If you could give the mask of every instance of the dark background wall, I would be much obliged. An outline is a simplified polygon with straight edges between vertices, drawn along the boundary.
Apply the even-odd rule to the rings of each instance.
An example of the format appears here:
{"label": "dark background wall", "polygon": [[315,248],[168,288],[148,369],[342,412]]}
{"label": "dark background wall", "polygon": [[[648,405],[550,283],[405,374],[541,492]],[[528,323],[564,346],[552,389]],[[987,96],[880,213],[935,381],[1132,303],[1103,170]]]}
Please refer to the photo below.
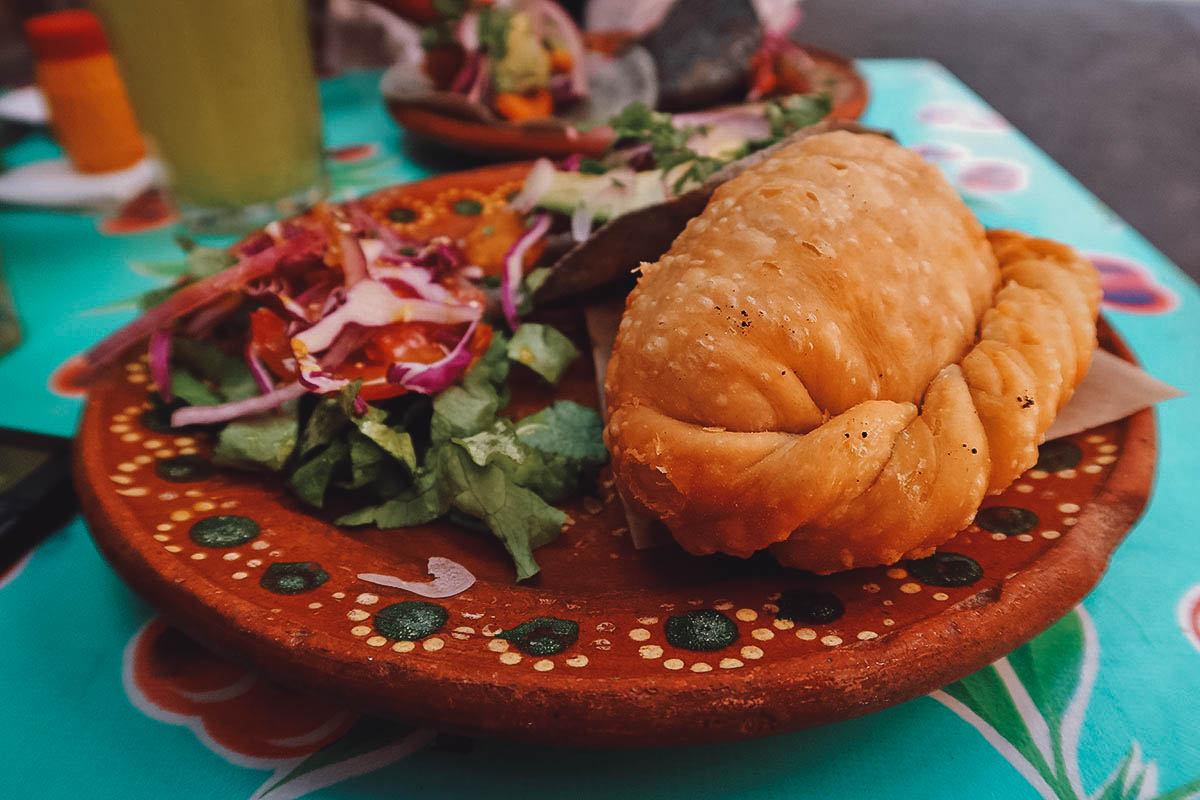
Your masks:
{"label": "dark background wall", "polygon": [[797,38],[855,57],[926,57],[939,60],[1196,279],[1200,280],[1200,2],[1149,2],[1133,0],[806,0],[806,14]]}

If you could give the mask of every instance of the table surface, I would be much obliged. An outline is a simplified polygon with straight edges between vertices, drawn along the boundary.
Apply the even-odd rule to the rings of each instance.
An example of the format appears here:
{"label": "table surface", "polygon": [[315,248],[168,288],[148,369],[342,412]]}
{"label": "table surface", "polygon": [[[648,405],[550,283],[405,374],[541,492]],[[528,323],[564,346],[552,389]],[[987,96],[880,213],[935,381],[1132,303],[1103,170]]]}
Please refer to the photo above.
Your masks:
{"label": "table surface", "polygon": [[[913,60],[861,61],[874,95],[865,119],[938,161],[985,224],[1060,238],[1094,257],[1104,276],[1106,315],[1152,373],[1191,393],[1158,409],[1160,463],[1150,503],[1101,583],[1074,613],[1005,659],[933,695],[857,720],[753,742],[651,751],[566,751],[491,741],[473,742],[355,715],[322,699],[304,697],[225,663],[189,642],[134,596],[103,562],[77,518],[0,580],[0,709],[0,765],[6,798],[178,796],[193,798],[352,798],[404,794],[457,797],[544,793],[581,797],[824,797],[920,795],[929,798],[1085,798],[1107,785],[1103,798],[1200,797],[1200,729],[1194,701],[1200,642],[1200,511],[1194,485],[1200,469],[1200,361],[1200,291],[1187,277],[937,63]],[[0,425],[70,435],[83,401],[54,393],[46,383],[55,366],[131,317],[132,312],[95,310],[162,282],[131,265],[177,258],[169,228],[118,236],[101,234],[97,218],[73,213],[0,208],[0,248],[27,338],[0,362]],[[434,169],[389,121],[377,99],[377,73],[347,75],[323,85],[323,102],[335,189],[340,197],[423,176]],[[3,153],[9,164],[55,155],[50,142],[30,138]]]}

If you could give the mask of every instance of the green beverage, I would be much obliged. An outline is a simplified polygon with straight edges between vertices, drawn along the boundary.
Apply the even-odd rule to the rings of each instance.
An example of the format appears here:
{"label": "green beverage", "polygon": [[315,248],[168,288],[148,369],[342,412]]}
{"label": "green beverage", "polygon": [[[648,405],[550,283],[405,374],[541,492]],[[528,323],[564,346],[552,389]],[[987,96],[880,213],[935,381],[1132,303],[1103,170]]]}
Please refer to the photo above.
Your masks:
{"label": "green beverage", "polygon": [[321,122],[303,0],[91,0],[110,39],[139,122],[165,166],[170,186],[186,223],[201,230],[233,230],[255,225],[320,199],[325,182],[321,160]]}

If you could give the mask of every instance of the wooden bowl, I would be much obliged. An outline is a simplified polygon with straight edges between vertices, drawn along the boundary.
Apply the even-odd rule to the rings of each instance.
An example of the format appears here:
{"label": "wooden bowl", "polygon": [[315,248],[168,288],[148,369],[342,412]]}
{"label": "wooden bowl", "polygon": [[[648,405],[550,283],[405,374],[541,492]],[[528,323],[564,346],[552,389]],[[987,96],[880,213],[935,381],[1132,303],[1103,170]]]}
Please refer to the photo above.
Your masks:
{"label": "wooden bowl", "polygon": [[[611,141],[613,132],[605,126],[583,133],[569,133],[564,129],[541,126],[518,125],[505,122],[487,123],[411,106],[385,98],[388,111],[402,128],[440,146],[486,158],[520,160],[542,157],[561,158],[577,153],[590,157],[601,156]],[[868,89],[865,81],[849,59],[820,49],[806,47],[806,52],[813,58],[819,78],[834,80],[832,118],[857,120],[864,112],[868,99]],[[788,91],[808,91],[807,87],[785,87]]]}
{"label": "wooden bowl", "polygon": [[[932,559],[821,577],[782,568],[765,558],[690,557],[674,546],[635,550],[607,471],[593,492],[563,506],[573,521],[557,542],[536,551],[543,573],[518,586],[505,553],[493,539],[442,523],[396,531],[340,529],[300,506],[276,480],[237,473],[173,475],[164,465],[183,454],[203,459],[210,446],[205,436],[160,432],[142,425],[149,378],[144,356],[132,350],[92,389],[76,443],[74,473],[83,507],[98,546],[119,574],[184,631],[221,654],[298,688],[325,693],[364,711],[467,734],[590,747],[690,744],[761,736],[853,717],[919,696],[976,670],[1036,635],[1075,605],[1094,586],[1149,495],[1155,458],[1155,428],[1151,411],[1042,446],[1042,461],[1004,493],[987,499],[978,519]],[[360,573],[382,573],[420,582],[431,556],[447,557],[471,570],[478,582],[461,595],[434,601],[359,580]],[[433,179],[376,195],[373,208],[430,202],[459,186],[507,192],[517,168],[507,167]],[[580,358],[554,392],[533,381],[515,381],[511,413],[519,417],[558,397],[596,403],[591,364]],[[247,518],[248,536],[219,545],[202,534],[216,515]],[[1102,346],[1128,360],[1133,357],[1108,326],[1101,324]],[[410,626],[409,639],[396,638],[397,619]]]}

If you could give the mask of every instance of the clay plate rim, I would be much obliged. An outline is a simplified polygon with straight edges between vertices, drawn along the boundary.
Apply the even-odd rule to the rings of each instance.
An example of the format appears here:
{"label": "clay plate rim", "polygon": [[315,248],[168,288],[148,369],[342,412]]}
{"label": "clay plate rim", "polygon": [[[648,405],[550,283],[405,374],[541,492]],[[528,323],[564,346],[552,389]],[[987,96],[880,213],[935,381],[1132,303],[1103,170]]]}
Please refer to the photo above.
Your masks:
{"label": "clay plate rim", "polygon": [[[1070,609],[1099,581],[1111,554],[1143,508],[1151,488],[1156,455],[1154,414],[1149,408],[1126,419],[1123,453],[1081,514],[1073,532],[997,589],[984,590],[887,637],[850,643],[829,652],[756,665],[751,671],[710,672],[700,683],[690,674],[664,673],[652,679],[573,676],[548,680],[536,672],[495,670],[468,677],[440,675],[440,667],[370,658],[330,633],[263,619],[263,609],[196,573],[144,536],[126,536],[123,531],[142,533],[145,524],[117,495],[99,492],[108,474],[100,454],[107,426],[98,402],[87,403],[73,452],[73,472],[83,511],[99,549],[122,577],[185,632],[222,655],[300,689],[332,695],[365,712],[472,735],[494,735],[547,744],[579,746],[655,746],[725,741],[768,735],[854,717],[917,697],[977,670],[1041,632]],[[524,167],[505,166],[434,178],[401,190],[423,196],[452,187],[484,186],[502,182]],[[1128,361],[1136,359],[1103,320],[1099,326],[1102,345]]]}
{"label": "clay plate rim", "polygon": [[[600,156],[611,141],[610,131],[599,129],[571,137],[561,130],[541,128],[529,128],[508,123],[491,124],[458,118],[425,109],[411,107],[385,99],[386,108],[399,125],[410,132],[450,148],[474,155],[491,158],[528,159],[541,157],[562,158],[577,153],[587,156]],[[853,89],[849,96],[835,105],[830,114],[831,118],[855,121],[863,114],[869,98],[867,83],[850,60],[820,48],[804,46],[804,50],[815,60],[837,72]]]}

